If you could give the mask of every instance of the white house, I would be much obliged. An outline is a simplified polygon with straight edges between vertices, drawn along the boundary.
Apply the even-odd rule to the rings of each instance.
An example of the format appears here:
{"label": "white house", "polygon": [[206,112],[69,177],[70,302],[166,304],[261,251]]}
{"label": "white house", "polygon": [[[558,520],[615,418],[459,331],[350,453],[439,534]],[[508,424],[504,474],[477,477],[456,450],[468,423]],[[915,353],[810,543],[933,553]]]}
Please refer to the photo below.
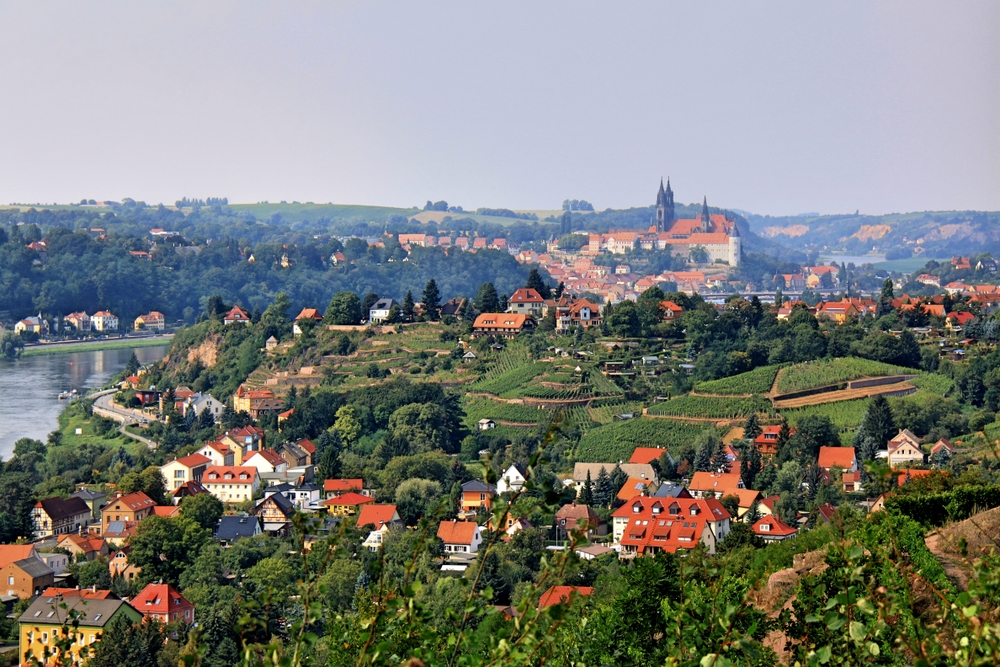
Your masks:
{"label": "white house", "polygon": [[272,449],[262,449],[252,452],[242,463],[243,466],[252,467],[262,473],[282,472],[286,471],[288,466],[287,462],[282,456]]}
{"label": "white house", "polygon": [[208,467],[214,464],[209,457],[196,453],[188,456],[173,460],[160,467],[161,473],[165,482],[166,489],[171,492],[190,481],[200,481]]}
{"label": "white house", "polygon": [[213,416],[216,422],[220,421],[224,410],[226,406],[225,403],[219,401],[210,395],[206,394],[197,393],[188,398],[185,402],[184,407],[184,414],[189,409],[193,409],[196,415],[200,417],[202,412],[207,409]]}
{"label": "white house", "polygon": [[515,463],[510,466],[504,473],[502,477],[497,483],[497,492],[501,494],[509,491],[514,492],[519,491],[523,488],[526,481],[526,472],[520,465]]}
{"label": "white house", "polygon": [[230,466],[234,465],[234,453],[228,445],[217,441],[213,441],[204,444],[195,452],[210,459],[213,466]]}
{"label": "white house", "polygon": [[390,311],[395,302],[389,298],[384,298],[378,300],[369,310],[369,322],[372,324],[379,324],[388,319]]}
{"label": "white house", "polygon": [[475,553],[482,542],[481,530],[479,525],[471,521],[464,521],[453,520],[449,521],[442,521],[439,525],[437,536],[443,541],[445,553],[458,553],[471,554]]}
{"label": "white house", "polygon": [[109,311],[102,310],[94,314],[90,319],[91,330],[106,332],[117,332],[119,328],[119,319]]}
{"label": "white house", "polygon": [[206,489],[224,503],[231,504],[237,504],[253,499],[254,494],[260,487],[260,477],[257,470],[253,467],[235,466],[213,466],[208,468],[203,476],[202,483]]}

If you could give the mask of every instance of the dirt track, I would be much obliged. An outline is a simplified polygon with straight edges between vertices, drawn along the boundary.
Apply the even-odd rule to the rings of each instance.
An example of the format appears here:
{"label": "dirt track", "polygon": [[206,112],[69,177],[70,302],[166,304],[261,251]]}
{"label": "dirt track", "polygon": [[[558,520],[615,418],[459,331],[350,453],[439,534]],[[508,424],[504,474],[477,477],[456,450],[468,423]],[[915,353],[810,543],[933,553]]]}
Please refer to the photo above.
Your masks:
{"label": "dirt track", "polygon": [[918,389],[908,382],[894,384],[826,392],[793,399],[774,401],[774,407],[778,410],[864,398],[882,394],[903,395],[913,393]]}

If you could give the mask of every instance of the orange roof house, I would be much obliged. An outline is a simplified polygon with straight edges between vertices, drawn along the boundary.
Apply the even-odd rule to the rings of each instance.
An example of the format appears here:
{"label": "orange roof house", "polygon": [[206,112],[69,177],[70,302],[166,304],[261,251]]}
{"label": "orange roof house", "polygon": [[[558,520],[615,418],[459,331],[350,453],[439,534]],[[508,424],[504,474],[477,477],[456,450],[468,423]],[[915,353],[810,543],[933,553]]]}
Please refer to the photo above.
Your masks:
{"label": "orange roof house", "polygon": [[473,336],[485,336],[489,335],[511,339],[523,331],[533,329],[535,325],[534,320],[526,314],[520,313],[484,313],[477,316],[473,326]]}
{"label": "orange roof house", "polygon": [[357,492],[361,492],[363,488],[363,480],[360,478],[354,478],[350,479],[330,479],[324,480],[324,491],[329,499],[337,495],[351,491]]}
{"label": "orange roof house", "polygon": [[322,321],[322,316],[316,308],[303,308],[296,318],[296,321],[305,320],[312,320],[316,322]]}
{"label": "orange roof house", "polygon": [[636,447],[629,460],[629,463],[645,464],[649,464],[658,459],[669,450],[665,448],[655,447]]}
{"label": "orange roof house", "polygon": [[557,604],[564,604],[571,603],[573,599],[580,597],[586,597],[592,595],[595,589],[593,587],[579,586],[560,586],[554,585],[541,595],[538,605],[538,609],[544,609]]}
{"label": "orange roof house", "polygon": [[367,526],[371,526],[376,529],[382,526],[400,522],[400,518],[397,511],[397,506],[393,504],[366,504],[361,507],[356,526],[360,528]]}
{"label": "orange roof house", "polygon": [[342,516],[352,516],[356,514],[361,506],[367,504],[375,502],[373,498],[351,491],[326,499],[321,504],[326,505],[329,509],[330,514]]}
{"label": "orange roof house", "polygon": [[724,497],[728,495],[736,495],[738,490],[745,488],[741,476],[737,473],[725,473],[695,472],[687,488],[695,498],[710,497]]}
{"label": "orange roof house", "polygon": [[818,458],[818,467],[828,472],[835,467],[843,469],[845,471],[852,471],[857,470],[857,461],[854,447],[830,447],[824,446],[820,448]]}
{"label": "orange roof house", "polygon": [[247,325],[251,324],[251,318],[240,306],[236,305],[224,316],[223,321],[225,325],[236,323],[242,323]]}
{"label": "orange roof house", "polygon": [[784,523],[780,518],[773,514],[761,518],[752,526],[753,532],[766,542],[773,542],[782,541],[794,537],[798,531]]}
{"label": "orange roof house", "polygon": [[729,533],[731,516],[718,500],[710,499],[661,498],[644,496],[638,496],[628,501],[612,514],[614,541],[620,545],[622,558],[664,552],[673,553],[679,550],[689,550],[702,542],[710,554],[714,554],[717,544]]}
{"label": "orange roof house", "polygon": [[164,624],[177,621],[182,621],[188,624],[194,624],[194,605],[187,600],[170,584],[158,583],[150,583],[129,603],[147,619],[155,619]]}
{"label": "orange roof house", "polygon": [[444,544],[445,553],[475,553],[482,541],[481,529],[479,525],[471,521],[450,520],[441,522],[438,528],[437,537],[441,539]]}
{"label": "orange roof house", "polygon": [[653,481],[639,478],[629,478],[617,494],[617,498],[624,501],[648,492],[650,486]]}

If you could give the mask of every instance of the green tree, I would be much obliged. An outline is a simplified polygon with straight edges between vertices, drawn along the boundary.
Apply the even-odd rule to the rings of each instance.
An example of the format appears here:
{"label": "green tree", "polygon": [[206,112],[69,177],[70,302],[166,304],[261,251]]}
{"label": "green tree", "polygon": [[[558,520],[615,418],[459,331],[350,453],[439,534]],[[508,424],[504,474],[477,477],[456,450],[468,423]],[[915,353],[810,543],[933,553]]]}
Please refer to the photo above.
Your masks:
{"label": "green tree", "polygon": [[431,278],[426,284],[423,292],[422,299],[424,311],[424,317],[432,321],[438,321],[440,318],[440,293],[435,279]]}
{"label": "green tree", "polygon": [[360,324],[362,317],[361,306],[361,302],[356,293],[346,291],[339,291],[332,298],[325,313],[324,318],[334,325],[355,325]]}
{"label": "green tree", "polygon": [[600,507],[610,507],[615,495],[615,489],[606,468],[602,467],[599,472],[594,484],[593,491],[593,505]]}
{"label": "green tree", "polygon": [[127,377],[136,375],[140,367],[140,363],[134,350],[133,350],[126,364],[124,371],[124,375]]}
{"label": "green tree", "polygon": [[362,432],[363,426],[357,416],[356,408],[352,405],[346,405],[339,408],[336,413],[336,419],[334,427],[345,445],[349,447],[356,443]]}
{"label": "green tree", "polygon": [[882,448],[898,432],[892,409],[884,395],[877,395],[871,399],[860,427],[865,434],[875,440]]}
{"label": "green tree", "polygon": [[525,287],[527,288],[536,290],[542,298],[549,299],[551,296],[550,290],[541,277],[537,268],[533,266],[530,270]]}
{"label": "green tree", "polygon": [[730,531],[722,540],[717,549],[719,554],[726,554],[744,547],[750,547],[756,549],[762,548],[766,545],[763,540],[755,534],[751,527],[751,524],[738,521],[735,521],[730,523]]}
{"label": "green tree", "polygon": [[621,337],[632,337],[640,335],[640,323],[636,303],[630,300],[624,300],[614,306],[609,317],[607,322],[612,332]]}
{"label": "green tree", "polygon": [[11,330],[0,331],[0,359],[13,360],[19,356],[24,346],[24,342],[22,338]]}
{"label": "green tree", "polygon": [[415,306],[411,291],[408,290],[404,298],[401,310],[401,315],[404,322],[413,322],[414,310]]}
{"label": "green tree", "polygon": [[158,657],[164,646],[165,639],[162,625],[154,620],[131,622],[124,613],[118,613],[105,627],[100,641],[95,644],[93,654],[87,662],[88,667],[121,667],[125,665],[132,667],[159,667]]}
{"label": "green tree", "polygon": [[193,562],[203,545],[211,539],[211,532],[189,517],[183,516],[170,518],[151,515],[139,523],[131,540],[132,551],[129,557],[130,563],[142,568],[141,579],[147,582],[161,580],[178,586],[180,574]]}
{"label": "green tree", "polygon": [[746,440],[752,441],[762,434],[762,430],[759,424],[757,413],[754,412],[750,414],[744,424],[743,438]]}
{"label": "green tree", "polygon": [[182,501],[180,505],[180,514],[193,520],[205,529],[214,530],[224,512],[224,506],[220,500],[211,494],[204,493],[186,497]]}
{"label": "green tree", "polygon": [[379,299],[379,295],[373,292],[369,292],[363,297],[361,306],[362,318],[367,319],[371,308]]}
{"label": "green tree", "polygon": [[591,506],[594,502],[594,489],[590,471],[588,469],[586,480],[578,494],[577,501],[580,504]]}
{"label": "green tree", "polygon": [[757,489],[756,482],[759,475],[762,469],[762,458],[757,444],[752,440],[746,440],[743,447],[740,458],[740,473],[745,485],[749,489]]}
{"label": "green tree", "polygon": [[487,282],[480,285],[475,301],[475,309],[481,313],[493,313],[501,311],[497,292],[492,282]]}

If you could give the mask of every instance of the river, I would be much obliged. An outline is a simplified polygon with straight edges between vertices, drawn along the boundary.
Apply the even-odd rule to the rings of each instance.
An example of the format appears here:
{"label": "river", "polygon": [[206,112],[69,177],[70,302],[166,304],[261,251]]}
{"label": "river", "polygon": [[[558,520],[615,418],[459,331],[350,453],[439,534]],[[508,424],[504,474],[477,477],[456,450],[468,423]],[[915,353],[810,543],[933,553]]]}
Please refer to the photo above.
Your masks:
{"label": "river", "polygon": [[[88,351],[27,357],[11,362],[0,362],[0,456],[7,460],[12,454],[14,442],[23,437],[35,438],[44,442],[48,434],[58,427],[58,417],[68,402],[56,398],[63,390],[78,389],[82,395],[88,390],[101,387],[124,368],[133,350],[121,348],[101,351]],[[137,347],[134,351],[142,364],[163,358],[168,346]]]}

